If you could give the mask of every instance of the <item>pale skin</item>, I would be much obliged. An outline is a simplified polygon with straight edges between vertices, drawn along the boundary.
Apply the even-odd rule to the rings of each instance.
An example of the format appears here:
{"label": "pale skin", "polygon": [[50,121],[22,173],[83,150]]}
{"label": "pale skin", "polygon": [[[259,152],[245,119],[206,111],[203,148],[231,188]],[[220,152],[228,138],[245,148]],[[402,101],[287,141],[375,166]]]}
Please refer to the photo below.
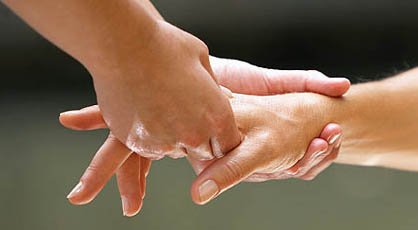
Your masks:
{"label": "pale skin", "polygon": [[[176,158],[188,155],[199,160],[207,160],[221,156],[239,144],[241,136],[236,126],[230,105],[218,86],[209,59],[208,49],[204,43],[192,35],[164,21],[149,0],[112,0],[108,1],[94,0],[65,0],[61,1],[41,0],[2,0],[6,4],[42,35],[83,64],[92,75],[99,105],[106,123],[115,137],[131,149],[142,156],[158,160],[166,155]],[[340,83],[349,88],[348,80],[339,79]]]}
{"label": "pale skin", "polygon": [[[418,171],[418,103],[418,69],[414,69],[394,77],[380,81],[355,85],[343,99],[335,99],[313,94],[291,94],[260,99],[250,96],[238,96],[237,100],[261,105],[264,109],[273,110],[282,117],[291,117],[287,123],[295,123],[298,127],[291,126],[296,133],[287,131],[287,135],[303,141],[303,136],[308,137],[316,133],[318,128],[329,122],[335,122],[341,125],[344,131],[344,141],[339,155],[336,160],[337,163],[358,165],[387,167],[396,169]],[[244,142],[240,146],[223,158],[205,168],[194,181],[191,188],[193,200],[204,203],[218,195],[228,187],[229,181],[240,182],[253,172],[264,168],[268,162],[274,162],[277,158],[267,160],[263,158],[259,159],[260,155],[254,154],[254,150],[247,152],[247,148],[240,149]],[[282,152],[291,153],[292,151],[288,146],[287,151],[283,151],[283,146],[287,142],[275,141],[275,137],[260,147],[259,153],[265,151],[274,153],[281,148]],[[199,187],[208,180],[215,181],[217,189],[213,189],[215,195],[203,197],[199,195]],[[285,129],[286,125],[281,122],[275,129]],[[315,171],[307,173],[307,177],[314,176]],[[257,119],[262,119],[263,115],[255,115]],[[295,141],[290,141],[291,145],[295,147]],[[247,143],[251,143],[250,136]],[[232,103],[235,112],[234,101]]]}
{"label": "pale skin", "polygon": [[[76,59],[87,68],[92,75],[101,110],[100,121],[105,122],[114,134],[103,147],[115,147],[111,143],[122,141],[130,150],[153,159],[158,159],[166,155],[173,157],[180,157],[187,154],[191,159],[211,159],[216,156],[220,157],[238,144],[241,137],[236,126],[229,103],[216,85],[217,74],[224,85],[233,89],[246,88],[241,92],[261,95],[300,91],[307,91],[321,93],[331,96],[340,96],[351,86],[348,80],[341,78],[330,79],[315,71],[276,71],[259,68],[242,62],[224,60],[211,57],[211,63],[217,64],[214,72],[210,66],[207,46],[195,37],[165,22],[148,0],[105,1],[91,0],[86,1],[76,0],[53,1],[47,0],[34,1],[30,0],[2,0],[6,4],[41,34]],[[149,161],[141,157],[131,156],[118,172],[118,181],[122,191],[132,191],[125,184],[130,175],[126,169],[136,164],[145,169],[149,168]],[[240,71],[250,76],[246,78],[236,77]],[[328,144],[324,141],[322,145],[316,145],[315,150]],[[254,80],[253,86],[245,88],[251,81]],[[234,76],[228,79],[223,75]],[[115,167],[120,165],[113,161]],[[338,130],[338,126],[334,125],[334,129]]]}
{"label": "pale skin", "polygon": [[[313,168],[304,174],[305,179],[311,179],[332,162],[336,158],[336,163],[369,166],[377,166],[405,170],[418,171],[418,121],[418,68],[385,80],[355,85],[350,92],[341,99],[331,98],[311,93],[289,94],[273,96],[252,96],[235,94],[230,100],[239,127],[246,137],[238,147],[222,158],[214,160],[210,165],[204,164],[199,165],[203,169],[193,183],[191,188],[192,198],[197,204],[205,204],[232,186],[257,174],[259,181],[277,179],[277,173],[282,176],[280,169],[290,169],[299,163],[303,152],[312,137],[318,135],[321,127],[330,122],[336,122],[342,125],[345,135],[340,155],[330,154]],[[74,116],[65,122],[69,124],[73,121],[82,121],[93,116],[100,117],[100,110],[89,113],[80,112],[79,116]],[[335,151],[341,146],[341,138],[335,141]],[[92,118],[88,123],[96,126],[100,121]],[[325,129],[320,135],[324,135]]]}
{"label": "pale skin", "polygon": [[[149,170],[150,160],[137,156],[111,135],[98,152],[81,178],[82,186],[77,186],[69,196],[69,200],[74,204],[85,204],[91,201],[96,196],[112,175],[116,172],[118,184],[122,199],[124,216],[132,216],[139,212],[145,190],[145,176]],[[284,71],[261,68],[253,65],[235,60],[215,58],[210,58],[219,84],[232,89],[237,93],[247,93],[259,95],[277,94],[291,92],[315,92],[333,96],[343,95],[348,89],[350,82],[331,79],[316,71]],[[339,125],[331,124],[326,126],[318,138],[314,138],[307,149],[303,160],[288,171],[283,169],[283,173],[288,172],[287,176],[304,179],[310,179],[303,176],[320,162],[326,161],[328,166],[339,150],[336,148],[338,139],[333,138],[342,134]],[[98,107],[94,106],[78,111],[73,111],[61,114],[60,121],[67,127],[78,130],[88,130],[106,127]],[[202,168],[200,163],[197,161],[192,163],[198,172]],[[319,152],[323,153],[322,157],[332,155],[328,158],[314,157]],[[253,178],[247,180],[260,180],[260,175],[255,174]],[[284,178],[282,174],[276,177]]]}

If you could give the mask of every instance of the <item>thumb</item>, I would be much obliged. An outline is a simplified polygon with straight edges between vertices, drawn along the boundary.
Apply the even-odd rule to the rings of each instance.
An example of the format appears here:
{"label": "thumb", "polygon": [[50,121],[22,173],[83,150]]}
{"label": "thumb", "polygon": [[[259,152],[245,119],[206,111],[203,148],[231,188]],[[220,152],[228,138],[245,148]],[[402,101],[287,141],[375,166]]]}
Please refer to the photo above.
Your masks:
{"label": "thumb", "polygon": [[203,170],[193,182],[191,186],[191,192],[192,200],[197,204],[201,205],[205,204],[225,191],[244,180],[258,169],[262,162],[261,163],[262,158],[256,156],[262,149],[260,145],[254,144],[255,139],[251,141],[247,138],[237,147],[232,151],[220,159],[217,159]]}
{"label": "thumb", "polygon": [[79,130],[93,130],[102,128],[106,128],[107,126],[102,116],[100,109],[98,105],[93,105],[80,110],[76,110],[64,112],[60,114],[59,119],[60,123],[64,126],[70,129]]}

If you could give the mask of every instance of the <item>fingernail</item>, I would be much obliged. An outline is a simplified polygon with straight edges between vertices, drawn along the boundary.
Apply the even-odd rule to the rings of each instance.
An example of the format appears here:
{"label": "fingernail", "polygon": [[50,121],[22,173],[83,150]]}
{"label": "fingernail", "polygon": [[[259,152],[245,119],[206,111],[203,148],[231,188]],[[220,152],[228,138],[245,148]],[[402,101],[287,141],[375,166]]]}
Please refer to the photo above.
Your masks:
{"label": "fingernail", "polygon": [[216,183],[212,180],[208,180],[206,181],[200,185],[199,190],[200,201],[201,201],[203,205],[212,199],[218,194],[219,190],[219,189]]}
{"label": "fingernail", "polygon": [[342,143],[341,140],[340,140],[336,146],[337,149],[340,148]]}
{"label": "fingernail", "polygon": [[325,153],[326,153],[327,150],[325,149],[326,150],[321,150],[313,154],[313,159],[314,159]]}
{"label": "fingernail", "polygon": [[224,156],[224,155],[221,149],[221,145],[217,139],[218,138],[212,137],[210,140],[210,142],[212,150],[213,155],[217,158],[220,158]]}
{"label": "fingernail", "polygon": [[142,207],[142,201],[140,204],[139,208],[133,212],[129,209],[131,209],[135,208],[131,206],[130,199],[126,196],[121,196],[122,206],[123,216],[130,217],[132,217],[138,214],[140,211]]}
{"label": "fingernail", "polygon": [[79,111],[77,110],[71,110],[73,111],[68,111],[60,113],[60,116],[65,115],[74,115],[79,113]]}
{"label": "fingernail", "polygon": [[298,174],[300,172],[301,168],[302,167],[297,166],[297,167],[294,166],[290,168],[286,170],[285,169],[285,174],[289,176],[294,176]]}
{"label": "fingernail", "polygon": [[127,216],[129,217],[128,213],[129,207],[129,201],[125,196],[121,196],[122,205],[123,215],[123,216]]}
{"label": "fingernail", "polygon": [[72,190],[67,196],[67,199],[70,199],[74,197],[81,191],[83,187],[83,183],[80,181]]}
{"label": "fingernail", "polygon": [[343,134],[340,133],[335,135],[334,134],[331,138],[330,137],[328,141],[330,145],[334,144],[341,136]]}

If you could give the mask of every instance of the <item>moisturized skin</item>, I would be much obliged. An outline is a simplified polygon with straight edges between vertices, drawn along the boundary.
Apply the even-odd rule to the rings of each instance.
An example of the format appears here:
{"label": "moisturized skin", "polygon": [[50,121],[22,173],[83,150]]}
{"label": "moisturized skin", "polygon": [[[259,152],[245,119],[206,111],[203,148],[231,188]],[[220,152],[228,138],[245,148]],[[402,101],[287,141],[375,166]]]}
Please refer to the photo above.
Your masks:
{"label": "moisturized skin", "polygon": [[[104,120],[113,133],[98,154],[108,155],[106,151],[109,147],[121,148],[127,145],[129,149],[149,158],[158,159],[169,153],[171,157],[180,157],[186,154],[191,158],[208,159],[221,156],[239,144],[241,137],[237,129],[229,103],[217,86],[214,74],[209,63],[208,49],[205,44],[195,37],[163,21],[151,3],[146,0],[127,1],[73,0],[52,1],[48,0],[2,0],[6,4],[42,35],[76,59],[88,69],[93,78],[98,100],[104,116]],[[310,71],[308,75],[317,75],[317,79],[301,78],[304,82],[296,87],[285,91],[299,91],[304,89],[326,93],[332,96],[338,96],[340,90],[349,88],[349,81],[341,79],[326,82],[322,75]],[[127,154],[121,155],[121,161],[104,161],[115,167],[122,166],[118,173],[123,179],[127,175],[121,162],[128,160],[127,165],[143,165],[140,157],[131,157]],[[263,78],[267,87],[274,82],[270,71]],[[276,83],[266,93],[259,89],[257,93],[270,94],[275,90]],[[266,71],[252,68],[253,76]],[[74,190],[80,192],[87,186],[82,183]],[[297,77],[305,72],[287,72]],[[338,90],[330,89],[329,85],[339,85]],[[121,179],[120,186],[124,187],[126,180]],[[108,175],[98,175],[98,181]],[[247,63],[233,63],[248,67]],[[131,190],[120,189],[123,194]],[[224,67],[223,71],[229,71],[230,67]],[[89,172],[97,169],[92,165]],[[116,145],[120,140],[124,145]],[[129,199],[125,195],[124,204]],[[147,168],[147,163],[141,168]]]}
{"label": "moisturized skin", "polygon": [[[84,204],[89,202],[96,196],[112,175],[116,172],[118,184],[122,199],[124,216],[132,216],[139,212],[141,206],[145,183],[145,175],[149,169],[150,161],[142,157],[132,157],[133,153],[115,138],[111,134],[103,146],[99,150],[86,171],[80,180],[81,186],[77,186],[69,196],[69,200],[74,204]],[[211,57],[211,61],[214,68],[215,76],[220,84],[230,88],[239,93],[243,92],[264,95],[291,92],[303,92],[308,91],[321,93],[333,96],[340,96],[348,90],[350,83],[346,79],[336,78],[329,78],[315,71],[284,71],[261,68],[241,61]],[[323,169],[332,162],[337,153],[337,138],[341,133],[339,126],[331,124],[324,129],[320,137],[313,140],[307,150],[304,158],[289,170],[288,176],[304,179],[313,179],[313,174],[306,178],[304,174],[316,169],[317,175],[321,170],[317,170],[320,161]],[[107,128],[98,107],[94,106],[77,111],[72,111],[61,114],[60,119],[61,123],[67,127],[78,130],[88,130],[102,128]],[[258,181],[265,175],[255,175],[246,180]],[[202,164],[198,160],[193,164],[197,171],[202,169]],[[324,153],[320,156],[330,156],[325,159],[312,157],[319,153]],[[144,162],[147,166],[145,171],[139,162]],[[138,175],[126,178],[126,175]],[[135,168],[131,165],[140,165]],[[301,167],[305,170],[297,170]],[[329,147],[327,141],[331,142]]]}
{"label": "moisturized skin", "polygon": [[[309,135],[316,135],[324,123],[334,121],[341,124],[345,132],[345,140],[342,145],[342,152],[335,161],[339,163],[366,166],[378,166],[406,170],[418,171],[418,121],[417,123],[418,112],[418,69],[413,69],[398,76],[380,81],[355,85],[347,96],[342,99],[330,98],[311,93],[282,95],[266,97],[235,95],[231,101],[240,129],[246,137],[238,147],[222,158],[209,163],[197,163],[192,161],[192,164],[200,173],[193,183],[191,190],[193,200],[199,204],[205,204],[232,186],[252,176],[254,180],[266,180],[287,177],[283,175],[304,171],[303,164],[314,155],[310,150],[313,146],[313,140],[304,157],[300,160],[304,147],[309,139]],[[92,107],[60,120],[64,125],[80,129],[78,124],[83,124],[83,129],[103,127],[104,123],[100,119],[100,110],[96,107]],[[329,135],[331,129],[326,129],[321,132],[321,137],[328,135],[334,146],[333,153],[329,154],[319,163],[305,173],[303,177],[307,179],[311,179],[330,164],[336,156],[335,152],[341,145],[340,132]],[[111,168],[99,163],[96,173],[101,172],[108,172],[113,173]],[[89,182],[97,185],[105,182],[98,182],[91,178]],[[145,175],[144,169],[139,175]],[[285,169],[282,173],[279,169]],[[130,186],[135,187],[132,182]]]}
{"label": "moisturized skin", "polygon": [[[324,123],[332,121],[341,124],[345,134],[342,150],[335,162],[339,163],[366,166],[378,166],[404,170],[418,171],[418,72],[417,68],[391,78],[380,81],[355,85],[343,99],[330,98],[314,94],[290,94],[265,98],[246,96],[240,96],[235,98],[232,103],[240,128],[247,137],[239,146],[227,155],[206,167],[193,182],[191,190],[193,199],[196,203],[203,204],[211,200],[234,184],[243,180],[254,172],[271,174],[277,160],[285,164],[297,160],[297,151]],[[242,124],[245,119],[250,119],[247,124],[252,124],[243,129]],[[277,150],[291,154],[279,157]],[[307,173],[307,177],[315,175],[317,169]],[[320,163],[318,169],[324,166]]]}
{"label": "moisturized skin", "polygon": [[[91,201],[100,191],[115,171],[117,174],[117,178],[123,206],[124,215],[128,216],[132,216],[138,213],[141,207],[145,192],[146,178],[150,168],[151,160],[137,156],[133,153],[114,137],[110,135],[106,142],[99,150],[81,179],[79,184],[69,193],[68,199],[74,204],[85,204]],[[337,156],[341,139],[341,130],[338,125],[330,124],[319,134],[319,138],[315,138],[310,142],[309,147],[306,151],[295,151],[290,154],[279,153],[280,149],[268,154],[269,158],[262,156],[269,152],[264,151],[259,157],[267,161],[277,158],[277,160],[273,161],[265,168],[260,168],[260,171],[255,171],[246,178],[241,179],[250,182],[258,182],[268,180],[277,179],[298,178],[306,180],[311,180],[323,170],[330,165]],[[92,106],[84,109],[70,115],[62,115],[61,121],[64,125],[78,129],[83,129],[76,124],[86,123],[82,126],[86,129],[104,126],[103,120],[100,116],[100,109],[96,106]],[[248,119],[242,120],[243,130],[247,132],[248,125],[253,123],[253,110],[252,104],[243,105],[238,101],[237,108],[240,112],[244,112],[243,116],[248,116]],[[199,161],[189,158],[191,165],[198,173],[218,160],[206,161]],[[256,138],[252,136],[244,137],[244,142],[247,142],[247,138],[254,138],[254,142],[248,143],[254,147],[258,146],[262,149],[261,138]],[[257,135],[264,137],[267,140],[276,137],[267,130]],[[225,189],[234,185],[239,182],[226,179],[223,183]],[[276,121],[270,117],[267,121],[275,123]],[[265,116],[270,115],[265,111],[260,111]],[[249,152],[257,149],[247,148],[248,153]],[[261,128],[266,128],[261,126],[254,129]],[[329,140],[329,144],[325,140]]]}
{"label": "moisturized skin", "polygon": [[[240,143],[241,137],[235,123],[233,114],[227,99],[220,90],[209,62],[209,52],[207,46],[196,37],[154,16],[155,11],[148,0],[110,0],[106,1],[98,0],[2,0],[5,4],[11,8],[38,32],[82,63],[92,75],[98,103],[101,108],[105,122],[116,138],[138,154],[154,159],[160,159],[168,153],[173,153],[172,157],[179,157],[187,153],[198,159],[211,159],[229,151]],[[216,153],[211,152],[215,149]]]}

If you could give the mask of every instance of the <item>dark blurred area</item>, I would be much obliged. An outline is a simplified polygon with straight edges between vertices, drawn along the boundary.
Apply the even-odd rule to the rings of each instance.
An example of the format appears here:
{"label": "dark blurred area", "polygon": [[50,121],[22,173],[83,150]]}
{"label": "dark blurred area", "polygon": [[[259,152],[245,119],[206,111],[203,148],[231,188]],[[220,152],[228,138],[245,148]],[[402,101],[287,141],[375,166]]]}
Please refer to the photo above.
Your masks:
{"label": "dark blurred area", "polygon": [[[77,62],[41,37],[4,6],[0,4],[0,108],[0,147],[0,229],[201,229],[417,229],[418,187],[414,182],[418,179],[418,174],[382,169],[359,168],[335,165],[311,183],[293,180],[253,184],[242,184],[207,206],[201,207],[192,204],[188,191],[193,175],[185,160],[165,160],[156,163],[151,171],[147,196],[142,213],[131,219],[123,218],[115,182],[111,183],[93,204],[83,207],[70,206],[65,198],[106,135],[105,131],[80,133],[64,129],[58,124],[57,117],[62,111],[95,103],[94,90],[88,72]],[[283,69],[317,69],[331,76],[347,76],[354,82],[383,78],[418,65],[418,1],[372,0],[305,1],[295,0],[206,0],[182,0],[164,1],[152,1],[168,21],[196,35],[208,44],[212,55],[243,60],[265,67]]]}

